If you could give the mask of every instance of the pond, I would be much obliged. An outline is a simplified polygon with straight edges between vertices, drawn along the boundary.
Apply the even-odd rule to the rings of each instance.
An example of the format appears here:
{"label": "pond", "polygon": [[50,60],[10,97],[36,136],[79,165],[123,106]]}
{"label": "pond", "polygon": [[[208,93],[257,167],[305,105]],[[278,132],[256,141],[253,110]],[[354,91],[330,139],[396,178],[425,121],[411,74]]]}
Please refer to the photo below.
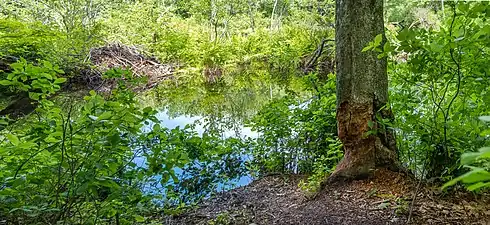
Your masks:
{"label": "pond", "polygon": [[[270,82],[246,80],[239,82],[233,82],[226,84],[196,84],[161,86],[147,93],[143,102],[158,109],[157,117],[160,122],[160,126],[170,129],[178,129],[189,128],[199,136],[208,135],[225,139],[237,139],[243,141],[257,138],[260,134],[254,131],[247,125],[247,121],[259,111],[262,107],[273,99],[285,95],[284,88],[277,84]],[[183,167],[173,169],[177,179],[172,179],[163,185],[160,181],[162,176],[154,176],[143,188],[146,193],[163,197],[165,204],[175,205],[182,203],[188,204],[211,196],[215,193],[225,191],[251,183],[256,175],[247,166],[253,157],[242,149],[215,157],[211,160],[203,160],[195,159]],[[145,167],[145,159],[136,157],[135,162],[139,166]],[[150,123],[143,128],[149,130],[154,124]]]}

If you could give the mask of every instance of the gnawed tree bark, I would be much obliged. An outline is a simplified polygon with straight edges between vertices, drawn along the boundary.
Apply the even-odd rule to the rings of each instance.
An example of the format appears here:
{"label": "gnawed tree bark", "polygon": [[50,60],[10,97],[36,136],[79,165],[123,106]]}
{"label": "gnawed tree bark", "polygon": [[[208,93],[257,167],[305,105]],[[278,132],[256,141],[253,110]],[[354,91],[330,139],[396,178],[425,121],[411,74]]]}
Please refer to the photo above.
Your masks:
{"label": "gnawed tree bark", "polygon": [[[341,179],[359,179],[367,177],[378,167],[384,167],[394,170],[401,169],[397,158],[395,137],[390,129],[380,130],[380,125],[376,120],[376,113],[381,118],[394,119],[390,108],[386,106],[388,102],[388,90],[387,63],[385,58],[378,59],[378,53],[374,51],[362,52],[362,49],[378,35],[382,33],[384,41],[383,0],[336,0],[336,47],[337,99],[337,113],[338,135],[343,144],[344,152],[344,157],[328,180],[332,182]],[[371,129],[377,132],[366,135]]]}

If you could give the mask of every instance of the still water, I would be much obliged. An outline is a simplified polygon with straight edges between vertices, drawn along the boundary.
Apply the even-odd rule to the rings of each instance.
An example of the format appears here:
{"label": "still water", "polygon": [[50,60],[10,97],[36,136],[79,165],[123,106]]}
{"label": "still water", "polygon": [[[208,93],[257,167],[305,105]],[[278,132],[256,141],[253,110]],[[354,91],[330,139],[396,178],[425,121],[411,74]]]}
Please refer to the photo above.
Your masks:
{"label": "still water", "polygon": [[[267,83],[253,83],[247,82],[239,84],[235,83],[231,85],[219,86],[196,85],[171,89],[157,89],[151,96],[152,105],[159,110],[157,117],[160,122],[160,126],[170,129],[179,128],[181,129],[192,124],[192,130],[200,136],[204,134],[218,135],[221,139],[234,138],[242,140],[258,138],[259,134],[246,125],[246,121],[256,114],[258,110],[275,97],[283,95],[281,88]],[[156,176],[143,187],[145,193],[160,195],[170,204],[189,203],[211,196],[215,193],[225,191],[251,183],[254,179],[252,173],[247,167],[247,162],[251,162],[252,156],[241,152],[237,152],[223,155],[213,161],[204,161],[194,160],[183,167],[174,169],[177,180],[172,179],[163,185],[160,181],[162,176]],[[139,166],[144,167],[146,162],[143,158],[137,158],[133,161]],[[155,124],[151,123],[146,126],[148,130]]]}
{"label": "still water", "polygon": [[[219,166],[219,164],[212,162],[203,162],[195,161],[183,168],[174,168],[175,174],[178,178],[177,182],[170,180],[165,187],[159,182],[161,176],[154,176],[155,182],[150,182],[144,188],[147,193],[166,195],[167,189],[171,188],[188,194],[197,195],[196,197],[207,197],[216,192],[220,192],[247,185],[253,181],[253,177],[245,171],[241,173],[234,174],[230,177],[215,171],[206,171],[206,174],[200,173],[195,173],[194,169],[203,169],[203,163],[208,167]],[[182,115],[175,117],[170,117],[166,111],[160,111],[157,115],[161,125],[169,129],[179,128],[183,128],[189,125],[194,125],[193,129],[200,137],[207,131],[205,125],[202,121],[206,118],[202,116],[192,116]],[[249,138],[254,138],[258,137],[258,133],[253,131],[248,127],[240,125],[238,134],[236,130],[223,130],[222,138],[229,138],[231,137],[244,139]],[[247,155],[238,155],[239,166],[245,168],[245,162],[250,161],[251,156]],[[145,167],[145,159],[140,157],[133,161],[140,167]],[[187,193],[191,190],[184,190],[191,189],[199,191],[201,193]],[[209,179],[212,181],[203,183],[202,179]],[[152,127],[154,123],[150,123],[147,127]],[[179,197],[184,198],[184,196]]]}

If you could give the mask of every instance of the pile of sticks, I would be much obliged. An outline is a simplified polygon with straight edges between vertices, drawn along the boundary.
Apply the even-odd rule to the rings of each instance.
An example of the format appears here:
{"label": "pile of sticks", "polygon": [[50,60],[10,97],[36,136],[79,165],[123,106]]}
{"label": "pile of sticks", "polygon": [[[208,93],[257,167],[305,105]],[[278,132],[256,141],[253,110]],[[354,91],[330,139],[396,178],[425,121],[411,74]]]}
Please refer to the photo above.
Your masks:
{"label": "pile of sticks", "polygon": [[97,48],[91,49],[89,57],[90,62],[95,66],[88,71],[86,71],[82,77],[83,81],[89,88],[104,92],[108,92],[116,86],[117,82],[115,79],[102,79],[103,73],[110,69],[115,68],[130,69],[135,77],[147,77],[147,83],[137,89],[144,90],[149,89],[155,86],[164,80],[172,78],[176,66],[169,64],[163,64],[154,58],[147,56],[135,47],[128,46],[116,43]]}

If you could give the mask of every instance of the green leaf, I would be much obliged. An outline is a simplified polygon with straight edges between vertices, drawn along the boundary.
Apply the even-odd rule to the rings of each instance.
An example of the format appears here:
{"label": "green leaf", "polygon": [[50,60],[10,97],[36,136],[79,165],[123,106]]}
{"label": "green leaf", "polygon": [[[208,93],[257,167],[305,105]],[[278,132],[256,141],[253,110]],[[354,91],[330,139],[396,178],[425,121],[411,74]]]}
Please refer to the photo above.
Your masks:
{"label": "green leaf", "polygon": [[76,193],[80,195],[81,194],[85,193],[85,192],[88,188],[88,182],[83,183],[80,187],[77,188]]}
{"label": "green leaf", "polygon": [[488,25],[484,26],[484,27],[480,29],[480,31],[476,33],[473,37],[473,39],[477,39],[481,37],[481,36],[485,36],[489,34],[490,34],[490,25]]}
{"label": "green leaf", "polygon": [[117,210],[113,208],[111,208],[107,214],[109,217],[113,217],[117,214]]}
{"label": "green leaf", "polygon": [[143,110],[144,113],[149,113],[153,111],[154,110],[150,107],[145,107]]}
{"label": "green leaf", "polygon": [[121,139],[120,135],[118,134],[120,133],[116,133],[108,138],[110,139],[109,140],[111,144],[115,146],[116,145],[120,143]]}
{"label": "green leaf", "polygon": [[480,116],[479,119],[486,122],[490,122],[490,116]]}
{"label": "green leaf", "polygon": [[484,187],[490,187],[490,182],[480,182],[476,183],[467,187],[468,190],[471,191],[475,191],[480,189]]}
{"label": "green leaf", "polygon": [[469,8],[470,5],[467,3],[465,2],[461,3],[461,2],[457,4],[457,8],[462,12],[468,12]]}
{"label": "green leaf", "polygon": [[485,136],[490,135],[490,129],[489,129],[482,131],[480,134],[480,136]]}
{"label": "green leaf", "polygon": [[374,42],[374,47],[378,47],[380,45],[382,41],[382,34],[379,34],[375,37]]}
{"label": "green leaf", "polygon": [[55,79],[54,83],[56,84],[60,84],[66,82],[67,79],[65,78],[59,78]]}
{"label": "green leaf", "polygon": [[490,151],[490,147],[483,147],[478,150],[480,153],[489,153]]}
{"label": "green leaf", "polygon": [[134,217],[137,223],[138,222],[144,222],[145,220],[146,219],[142,216],[138,215],[134,215]]}
{"label": "green leaf", "polygon": [[15,146],[19,145],[20,141],[18,137],[12,134],[6,134],[7,139]]}
{"label": "green leaf", "polygon": [[395,49],[391,44],[390,42],[386,42],[383,47],[383,50],[385,54],[386,54],[394,50]]}
{"label": "green leaf", "polygon": [[453,186],[457,183],[462,180],[462,176],[460,176],[456,178],[449,181],[442,186],[441,189],[444,190],[451,186]]}
{"label": "green leaf", "polygon": [[48,61],[43,61],[44,68],[45,67],[49,69],[52,69],[53,68],[53,64]]}
{"label": "green leaf", "polygon": [[98,121],[105,120],[106,120],[112,117],[112,112],[108,111],[106,111],[102,113],[97,119]]}
{"label": "green leaf", "polygon": [[464,165],[468,165],[476,160],[481,154],[482,153],[472,152],[470,153],[466,153],[462,154],[461,159],[461,164]]}
{"label": "green leaf", "polygon": [[[457,182],[462,181],[462,182],[467,184],[471,184],[488,181],[490,180],[490,173],[482,168],[477,167],[465,166],[471,169],[471,171],[464,174],[450,181],[443,185],[442,190],[446,189],[447,187],[455,185]],[[476,186],[475,186],[471,188],[476,190],[477,186]]]}
{"label": "green leaf", "polygon": [[469,172],[463,175],[462,174],[462,178],[461,182],[469,184],[479,182],[486,181],[490,180],[490,173],[486,171],[482,168],[474,167],[469,167],[473,169]]}
{"label": "green leaf", "polygon": [[37,100],[36,101],[40,99],[41,94],[32,92],[29,92],[29,98],[33,100]]}
{"label": "green leaf", "polygon": [[25,180],[26,181],[24,177],[21,177],[16,179],[12,182],[12,186],[14,187],[17,187],[25,184]]}
{"label": "green leaf", "polygon": [[36,144],[32,142],[26,142],[22,143],[19,143],[21,144],[17,145],[18,148],[25,149],[29,149],[36,146]]}
{"label": "green leaf", "polygon": [[484,148],[480,148],[479,151],[480,155],[479,158],[483,159],[483,158],[487,159],[485,158],[490,158],[490,147],[482,147]]}
{"label": "green leaf", "polygon": [[157,123],[157,124],[154,125],[153,128],[154,131],[159,131],[161,129],[161,125]]}
{"label": "green leaf", "polygon": [[63,132],[61,131],[57,131],[55,132],[50,134],[50,136],[57,137],[62,137],[63,136]]}
{"label": "green leaf", "polygon": [[50,74],[46,73],[42,73],[39,75],[41,75],[46,78],[50,80],[53,78]]}
{"label": "green leaf", "polygon": [[466,37],[462,36],[457,38],[453,41],[458,42],[464,39]]}
{"label": "green leaf", "polygon": [[411,33],[412,31],[408,29],[403,29],[402,31],[398,33],[397,38],[400,41],[405,41],[409,35],[410,31]]}
{"label": "green leaf", "polygon": [[13,84],[13,82],[8,80],[0,80],[0,85],[4,86],[8,86],[12,84]]}
{"label": "green leaf", "polygon": [[368,127],[372,129],[374,125],[373,121],[369,120],[371,121],[368,121]]}
{"label": "green leaf", "polygon": [[430,47],[431,51],[436,52],[441,52],[443,48],[443,46],[438,44],[439,43],[433,42],[430,45]]}
{"label": "green leaf", "polygon": [[369,46],[364,47],[361,52],[365,52],[370,50],[374,47],[371,45],[367,45]]}
{"label": "green leaf", "polygon": [[61,141],[57,139],[52,136],[48,136],[44,141],[48,143],[55,143]]}

